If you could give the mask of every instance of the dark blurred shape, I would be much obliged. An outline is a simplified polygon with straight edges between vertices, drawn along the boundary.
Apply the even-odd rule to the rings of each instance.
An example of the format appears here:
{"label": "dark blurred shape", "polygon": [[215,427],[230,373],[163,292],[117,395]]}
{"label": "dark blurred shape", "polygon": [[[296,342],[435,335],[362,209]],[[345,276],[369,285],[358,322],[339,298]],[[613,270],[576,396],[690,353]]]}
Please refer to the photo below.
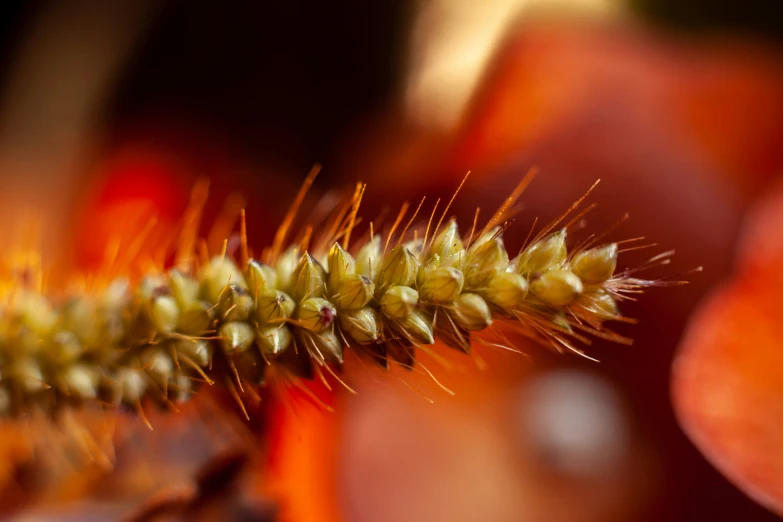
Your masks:
{"label": "dark blurred shape", "polygon": [[138,48],[114,97],[111,127],[121,129],[145,116],[183,122],[210,129],[241,148],[244,153],[266,164],[287,163],[305,171],[316,161],[332,166],[334,150],[357,120],[369,119],[394,92],[404,63],[403,38],[410,16],[410,2],[366,2],[355,0],[338,4],[296,0],[288,2],[252,2],[237,0],[222,2],[174,0],[167,2],[144,44]]}
{"label": "dark blurred shape", "polygon": [[780,21],[780,7],[777,2],[765,0],[630,0],[630,4],[643,15],[652,19],[665,26],[691,32],[696,31],[718,33],[743,33],[749,36],[761,36],[775,40],[779,44],[783,43],[783,26]]}

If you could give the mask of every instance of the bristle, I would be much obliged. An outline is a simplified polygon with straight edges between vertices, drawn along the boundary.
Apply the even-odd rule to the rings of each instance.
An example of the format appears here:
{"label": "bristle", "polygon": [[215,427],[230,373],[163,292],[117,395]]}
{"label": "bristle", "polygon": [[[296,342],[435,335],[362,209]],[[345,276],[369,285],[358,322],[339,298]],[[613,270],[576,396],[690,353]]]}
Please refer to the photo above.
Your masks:
{"label": "bristle", "polygon": [[[232,201],[216,226],[225,234],[219,254],[210,259],[209,242],[196,237],[207,184],[201,181],[194,190],[171,256],[163,252],[142,280],[131,286],[119,279],[102,289],[85,286],[57,305],[42,294],[39,276],[34,283],[24,277],[6,284],[0,305],[0,414],[22,414],[33,409],[56,409],[89,401],[132,406],[144,417],[143,403],[154,402],[173,410],[202,384],[224,386],[247,418],[244,396],[260,401],[254,387],[315,378],[353,390],[339,371],[347,353],[353,352],[386,368],[392,363],[430,375],[437,385],[449,392],[417,358],[417,352],[426,352],[445,367],[449,361],[426,347],[438,341],[468,354],[473,343],[505,350],[519,351],[496,325],[504,322],[526,338],[591,359],[579,346],[589,344],[592,337],[630,345],[630,340],[603,327],[606,321],[633,322],[621,315],[616,305],[651,286],[673,284],[630,277],[639,270],[669,263],[670,251],[654,257],[638,268],[615,273],[619,243],[593,246],[604,234],[592,236],[570,251],[566,248],[566,233],[593,205],[574,217],[564,228],[556,229],[596,186],[525,244],[516,259],[510,260],[502,236],[510,224],[509,213],[536,173],[532,169],[481,230],[476,212],[469,234],[460,237],[456,222],[446,216],[467,175],[434,224],[440,200],[434,205],[421,242],[415,225],[413,243],[405,239],[423,205],[424,197],[397,237],[410,205],[405,202],[383,240],[375,235],[377,220],[357,245],[349,245],[366,185],[357,184],[347,200],[334,203],[333,211],[318,212],[320,222],[302,226],[298,234],[290,234],[296,216],[319,168],[311,170],[263,259],[273,266],[251,259],[247,238],[246,213]],[[155,223],[152,218],[123,254],[121,266],[126,270]],[[173,259],[172,270],[161,271],[160,259]],[[238,236],[228,226],[240,217]],[[119,247],[112,247],[108,260],[118,259]],[[284,249],[290,235],[296,239]]]}

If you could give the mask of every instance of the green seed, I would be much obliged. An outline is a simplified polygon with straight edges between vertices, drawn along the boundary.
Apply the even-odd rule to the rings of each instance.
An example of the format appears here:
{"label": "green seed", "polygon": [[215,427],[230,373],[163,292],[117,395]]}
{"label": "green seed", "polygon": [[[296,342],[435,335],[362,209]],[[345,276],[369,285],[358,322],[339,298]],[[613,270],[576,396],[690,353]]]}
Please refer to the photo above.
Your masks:
{"label": "green seed", "polygon": [[618,250],[617,244],[612,243],[581,252],[575,256],[571,262],[570,268],[584,283],[593,284],[599,284],[608,280],[613,274],[617,266]]}
{"label": "green seed", "polygon": [[225,321],[245,321],[249,316],[254,303],[253,299],[245,289],[239,286],[230,284],[222,294],[218,308],[221,319]]}
{"label": "green seed", "polygon": [[291,333],[287,325],[282,324],[280,325],[261,325],[256,330],[256,342],[261,352],[266,355],[276,355],[281,353],[291,345],[292,338]]}
{"label": "green seed", "polygon": [[609,293],[601,289],[599,289],[580,297],[580,303],[592,314],[596,316],[599,320],[603,321],[616,319],[619,315],[619,310],[616,301]]}
{"label": "green seed", "polygon": [[470,331],[482,330],[488,327],[492,322],[491,312],[486,302],[480,295],[471,292],[461,293],[454,303],[451,315],[457,324],[463,328]]}
{"label": "green seed", "polygon": [[455,220],[450,220],[445,229],[436,236],[432,244],[430,251],[430,256],[437,255],[440,257],[444,266],[453,266],[458,262],[464,251],[464,246],[459,235],[458,228]]}
{"label": "green seed", "polygon": [[461,271],[455,268],[449,267],[440,267],[430,272],[425,276],[424,281],[420,286],[420,292],[423,299],[428,302],[450,302],[457,298],[461,291],[464,283],[464,277]]}
{"label": "green seed", "polygon": [[381,238],[378,234],[371,239],[357,252],[355,260],[356,262],[356,273],[363,275],[371,279],[375,279],[379,272],[381,261]]}
{"label": "green seed", "polygon": [[114,382],[115,390],[118,395],[117,399],[122,400],[130,404],[138,403],[141,399],[147,387],[147,383],[140,371],[132,368],[120,368],[115,375]]}
{"label": "green seed", "polygon": [[527,277],[532,274],[541,274],[549,270],[562,267],[567,257],[567,249],[565,244],[566,238],[566,229],[564,228],[556,232],[549,235],[530,246],[522,253],[518,261],[517,268],[518,273]]}
{"label": "green seed", "polygon": [[289,247],[279,258],[275,267],[277,275],[277,288],[290,292],[295,280],[295,273],[300,257],[298,248],[294,247]]}
{"label": "green seed", "polygon": [[163,334],[169,334],[174,332],[179,321],[180,313],[176,300],[172,296],[164,295],[152,300],[149,310],[149,317],[156,331]]}
{"label": "green seed", "polygon": [[311,341],[317,350],[317,353],[321,355],[324,361],[329,362],[335,362],[342,364],[344,360],[343,345],[333,331],[326,330],[321,332],[313,334],[308,334]]}
{"label": "green seed", "polygon": [[380,337],[381,327],[381,319],[379,314],[371,307],[365,307],[358,310],[350,310],[341,313],[339,317],[342,330],[358,343],[362,344],[366,344],[378,341]]}
{"label": "green seed", "polygon": [[256,319],[261,323],[279,323],[292,315],[295,308],[295,303],[293,299],[284,292],[278,290],[274,291],[269,291],[258,296],[256,303]]}
{"label": "green seed", "polygon": [[413,286],[416,280],[416,276],[419,268],[419,264],[415,256],[408,250],[401,246],[394,248],[384,256],[377,279],[378,289],[382,291],[391,286]]}
{"label": "green seed", "polygon": [[170,356],[157,347],[151,347],[144,350],[140,355],[140,361],[147,374],[158,383],[167,383],[168,380],[174,369],[174,364]]}
{"label": "green seed", "polygon": [[251,326],[244,322],[228,322],[221,325],[218,331],[220,338],[221,345],[226,352],[243,351],[250,347],[255,338],[255,334]]}
{"label": "green seed", "polygon": [[94,367],[84,364],[73,364],[62,371],[62,380],[69,394],[84,399],[94,399],[97,395],[100,376]]}
{"label": "green seed", "polygon": [[505,270],[509,262],[508,255],[499,236],[478,242],[470,247],[466,254],[462,264],[462,270],[464,274],[465,281],[464,288],[477,289],[485,287],[494,275]]}
{"label": "green seed", "polygon": [[539,299],[546,304],[557,307],[564,307],[574,302],[584,289],[580,278],[570,271],[556,269],[545,273],[531,283],[531,290],[535,295]]}
{"label": "green seed", "polygon": [[205,301],[200,301],[196,300],[186,305],[181,309],[177,328],[182,334],[201,336],[212,330],[213,310],[209,303]]}
{"label": "green seed", "polygon": [[273,290],[277,281],[277,272],[270,266],[251,259],[248,264],[245,270],[245,275],[248,286],[248,293],[254,298],[262,293]]}
{"label": "green seed", "polygon": [[327,281],[329,289],[333,293],[338,293],[341,282],[346,278],[356,273],[356,263],[352,256],[347,252],[336,242],[330,250],[328,256],[328,272]]}
{"label": "green seed", "polygon": [[411,342],[423,344],[434,344],[434,338],[433,327],[431,319],[419,310],[414,310],[411,314],[399,320],[398,324],[406,336]]}
{"label": "green seed", "polygon": [[199,340],[179,339],[175,341],[174,348],[178,354],[188,358],[202,368],[209,366],[212,358],[212,344],[205,340]]}
{"label": "green seed", "polygon": [[418,303],[419,293],[415,290],[406,286],[391,286],[383,295],[380,300],[381,311],[390,318],[401,319],[410,315]]}
{"label": "green seed", "polygon": [[185,274],[179,270],[174,269],[169,272],[169,285],[173,296],[180,307],[184,307],[198,299],[200,290],[199,282],[195,279]]}
{"label": "green seed", "polygon": [[510,272],[501,272],[492,276],[488,283],[487,287],[482,291],[482,295],[491,302],[505,309],[513,309],[518,307],[523,301],[528,289],[528,284],[524,277],[516,273]]}
{"label": "green seed", "polygon": [[307,297],[320,297],[324,294],[326,279],[326,273],[323,267],[311,256],[306,252],[300,260],[294,272],[294,276],[293,285],[291,291],[291,296],[295,301],[299,301]]}
{"label": "green seed", "polygon": [[234,262],[234,261],[226,257],[216,256],[210,262],[203,270],[200,275],[203,296],[212,303],[218,302],[226,287],[230,285],[235,285],[243,289],[247,290],[247,284],[241,272]]}
{"label": "green seed", "polygon": [[355,310],[364,307],[372,299],[375,289],[374,283],[366,277],[358,274],[351,274],[343,277],[337,286],[337,293],[333,296],[333,300],[336,306],[341,310]]}
{"label": "green seed", "polygon": [[331,327],[337,314],[336,310],[330,302],[322,298],[309,298],[300,303],[297,312],[298,326],[314,332],[320,332]]}

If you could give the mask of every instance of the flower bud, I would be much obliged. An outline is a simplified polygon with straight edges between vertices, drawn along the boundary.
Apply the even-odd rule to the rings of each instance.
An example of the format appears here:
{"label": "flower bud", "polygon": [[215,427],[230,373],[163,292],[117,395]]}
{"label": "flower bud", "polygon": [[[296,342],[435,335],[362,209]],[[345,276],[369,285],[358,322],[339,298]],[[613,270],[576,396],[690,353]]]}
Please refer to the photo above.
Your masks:
{"label": "flower bud", "polygon": [[381,318],[374,308],[370,307],[365,307],[358,310],[349,310],[341,313],[339,317],[341,327],[343,331],[354,340],[361,344],[366,344],[378,341],[381,330]]}
{"label": "flower bud", "polygon": [[483,330],[491,324],[492,320],[491,312],[485,300],[477,294],[469,292],[460,294],[454,303],[451,315],[457,324],[468,331]]}
{"label": "flower bud", "polygon": [[301,258],[295,270],[293,284],[291,291],[291,296],[295,301],[299,301],[307,297],[321,297],[324,293],[326,278],[326,273],[324,269],[309,253],[305,253]]}
{"label": "flower bud", "polygon": [[292,340],[290,329],[284,324],[278,325],[261,325],[256,330],[256,342],[261,352],[266,355],[276,355],[288,348]]}
{"label": "flower bud", "polygon": [[250,259],[245,270],[245,275],[248,286],[248,291],[251,297],[255,298],[259,295],[266,292],[274,290],[277,280],[277,274],[274,268],[263,263]]}
{"label": "flower bud", "polygon": [[574,257],[570,264],[570,268],[584,283],[591,284],[599,284],[604,282],[612,276],[616,268],[618,253],[618,247],[616,243],[612,243],[581,252]]}
{"label": "flower bud", "polygon": [[415,290],[407,286],[391,286],[383,295],[380,300],[380,306],[383,313],[389,317],[397,319],[401,319],[408,316],[414,309],[418,303],[419,293]]}
{"label": "flower bud", "polygon": [[502,239],[498,236],[493,238],[487,239],[472,245],[465,255],[462,266],[465,280],[464,288],[476,289],[484,287],[495,274],[505,271],[509,262],[508,255],[503,245]]}
{"label": "flower bud", "polygon": [[261,323],[279,323],[292,315],[295,308],[295,301],[287,294],[279,290],[268,291],[259,295],[256,301],[256,319]]}
{"label": "flower bud", "polygon": [[396,285],[401,286],[413,286],[416,280],[419,264],[415,256],[408,250],[401,246],[397,246],[390,251],[383,258],[377,279],[378,286],[380,290],[384,290],[388,287]]}
{"label": "flower bud", "polygon": [[148,314],[151,322],[156,331],[163,334],[169,334],[175,331],[180,318],[180,312],[175,299],[169,295],[164,295],[153,298],[149,306],[149,310]]}
{"label": "flower bud", "polygon": [[483,290],[482,295],[491,302],[505,309],[513,309],[519,306],[527,293],[528,287],[527,281],[521,275],[511,272],[501,272],[494,275],[489,281],[487,287]]}
{"label": "flower bud", "polygon": [[456,220],[450,220],[445,229],[436,236],[429,252],[429,256],[439,255],[445,266],[452,266],[457,262],[459,257],[464,251],[464,246],[458,232]]}
{"label": "flower bud", "polygon": [[326,362],[335,362],[342,364],[344,360],[343,345],[332,330],[325,330],[318,333],[310,334],[310,338],[318,352]]}
{"label": "flower bud", "polygon": [[218,308],[221,319],[225,321],[246,321],[253,306],[253,299],[245,289],[239,286],[231,284],[222,294]]}
{"label": "flower bud", "polygon": [[560,307],[566,306],[574,302],[579,295],[583,290],[581,279],[572,272],[565,270],[555,269],[545,273],[533,281],[530,287],[531,290],[539,300],[551,306]]}
{"label": "flower bud", "polygon": [[335,243],[331,248],[328,255],[328,287],[331,293],[337,293],[342,280],[348,276],[356,273],[356,263],[352,256],[341,247],[339,243]]}
{"label": "flower bud", "polygon": [[368,241],[358,252],[355,259],[356,263],[356,273],[372,279],[378,274],[381,262],[381,237],[376,235]]}
{"label": "flower bud", "polygon": [[446,302],[453,301],[460,293],[462,289],[464,281],[464,277],[461,271],[455,268],[449,267],[440,267],[428,273],[425,277],[424,283],[420,285],[420,292],[423,299],[429,302]]}
{"label": "flower bud", "polygon": [[254,340],[255,334],[251,326],[244,322],[233,321],[224,323],[219,328],[218,332],[223,349],[227,352],[242,351],[246,350],[250,347]]}
{"label": "flower bud", "polygon": [[217,303],[225,289],[229,285],[235,285],[247,290],[247,284],[240,270],[232,260],[226,257],[216,256],[204,268],[200,276],[202,287],[202,295],[208,299],[211,303]]}
{"label": "flower bud", "polygon": [[200,290],[200,286],[198,281],[179,270],[174,269],[169,272],[169,285],[172,294],[180,307],[184,307],[188,304],[198,299]]}
{"label": "flower bud", "polygon": [[561,268],[567,257],[567,249],[565,244],[566,238],[566,229],[564,228],[556,232],[551,234],[542,239],[525,249],[518,261],[517,268],[517,272],[524,276],[528,276],[531,274],[540,274],[552,269]]}
{"label": "flower bud", "polygon": [[434,344],[434,338],[432,320],[420,310],[414,310],[411,314],[399,320],[398,325],[404,332],[406,336],[411,342],[423,344]]}
{"label": "flower bud", "polygon": [[336,310],[330,302],[322,298],[308,298],[300,303],[297,312],[298,326],[314,332],[320,332],[330,327],[336,316]]}
{"label": "flower bud", "polygon": [[332,299],[339,310],[355,310],[364,307],[372,298],[374,294],[375,286],[371,280],[364,276],[356,274],[351,274],[344,277],[337,286],[337,291]]}

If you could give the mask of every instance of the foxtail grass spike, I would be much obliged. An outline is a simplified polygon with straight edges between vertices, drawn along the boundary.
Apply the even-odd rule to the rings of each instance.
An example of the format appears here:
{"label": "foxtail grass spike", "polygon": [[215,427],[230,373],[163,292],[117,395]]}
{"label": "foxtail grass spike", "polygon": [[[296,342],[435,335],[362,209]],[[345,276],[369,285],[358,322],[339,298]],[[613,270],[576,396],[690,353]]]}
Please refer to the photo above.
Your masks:
{"label": "foxtail grass spike", "polygon": [[[305,194],[300,191],[272,246],[256,258],[249,258],[243,211],[241,256],[223,252],[209,258],[193,239],[198,223],[186,222],[174,267],[131,284],[119,276],[96,291],[82,292],[63,298],[46,295],[24,283],[5,285],[0,298],[0,415],[22,414],[37,407],[51,410],[88,401],[135,406],[148,399],[171,404],[185,400],[203,386],[228,386],[234,394],[264,383],[271,372],[295,379],[334,375],[350,352],[368,357],[387,369],[391,361],[412,368],[418,349],[438,341],[467,353],[477,336],[489,335],[502,324],[554,349],[582,353],[579,347],[592,337],[631,342],[603,327],[606,321],[623,320],[617,303],[657,282],[630,277],[634,270],[616,272],[618,249],[614,243],[568,252],[568,228],[557,228],[568,213],[544,230],[511,259],[504,243],[507,213],[532,177],[528,175],[485,226],[474,223],[463,236],[455,220],[443,213],[419,224],[413,221],[423,204],[406,220],[407,204],[384,236],[367,221],[360,230],[357,214],[364,187],[335,208],[331,220],[298,236],[292,226]],[[668,263],[668,255],[655,257],[647,266]],[[312,230],[324,230],[332,236],[309,238]],[[192,205],[203,205],[203,197],[197,197]],[[200,207],[188,212],[200,216]]]}

